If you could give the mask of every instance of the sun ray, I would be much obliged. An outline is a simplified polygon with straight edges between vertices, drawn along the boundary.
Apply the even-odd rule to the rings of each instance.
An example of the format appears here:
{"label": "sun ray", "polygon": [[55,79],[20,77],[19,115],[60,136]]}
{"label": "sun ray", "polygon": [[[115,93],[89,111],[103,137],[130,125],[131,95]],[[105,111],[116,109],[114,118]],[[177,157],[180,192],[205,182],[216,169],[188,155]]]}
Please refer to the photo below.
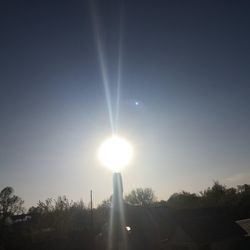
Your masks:
{"label": "sun ray", "polygon": [[93,1],[91,1],[92,20],[94,28],[95,41],[97,49],[98,58],[101,71],[103,85],[104,87],[105,95],[108,111],[111,129],[113,134],[115,132],[114,125],[111,96],[110,94],[109,81],[107,70],[106,61],[104,55],[103,43],[101,37],[101,33],[98,15],[97,10],[97,8]]}
{"label": "sun ray", "polygon": [[120,103],[121,87],[122,74],[123,50],[123,8],[123,2],[122,0],[120,11],[119,30],[119,39],[118,50],[118,54],[117,73],[117,85],[116,108],[115,125],[116,133],[118,132],[119,124]]}

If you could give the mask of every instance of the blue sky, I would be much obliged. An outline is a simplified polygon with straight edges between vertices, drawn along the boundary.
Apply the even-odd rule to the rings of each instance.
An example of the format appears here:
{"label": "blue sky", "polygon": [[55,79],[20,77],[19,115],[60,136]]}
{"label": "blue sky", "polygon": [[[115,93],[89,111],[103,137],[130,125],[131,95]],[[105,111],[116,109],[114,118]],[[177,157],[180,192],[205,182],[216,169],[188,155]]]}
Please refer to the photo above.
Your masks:
{"label": "blue sky", "polygon": [[[112,108],[114,113],[116,102],[117,74],[119,51],[119,38],[122,38],[122,58],[118,132],[133,143],[135,154],[134,160],[123,173],[125,193],[136,187],[152,187],[159,199],[167,199],[171,193],[183,190],[197,192],[211,185],[214,179],[231,186],[249,182],[250,138],[250,93],[249,82],[250,76],[249,61],[250,57],[249,42],[250,5],[245,1],[124,1],[123,5],[118,1],[95,2],[94,8],[97,14],[98,30],[106,67]],[[109,171],[101,166],[96,157],[98,145],[111,133],[110,122],[97,49],[92,15],[93,10],[87,1],[6,1],[1,6],[0,79],[0,189],[10,184],[26,202],[27,206],[47,198],[66,194],[69,199],[89,201],[89,190],[93,190],[95,204],[110,196],[112,175]]]}

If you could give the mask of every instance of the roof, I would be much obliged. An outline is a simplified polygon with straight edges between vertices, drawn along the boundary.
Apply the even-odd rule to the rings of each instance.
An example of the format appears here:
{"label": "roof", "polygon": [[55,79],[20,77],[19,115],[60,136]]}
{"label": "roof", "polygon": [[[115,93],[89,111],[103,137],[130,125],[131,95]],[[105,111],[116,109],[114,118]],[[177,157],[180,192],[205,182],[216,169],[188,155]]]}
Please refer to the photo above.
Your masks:
{"label": "roof", "polygon": [[237,224],[247,232],[247,236],[250,236],[250,218],[246,219],[236,221]]}

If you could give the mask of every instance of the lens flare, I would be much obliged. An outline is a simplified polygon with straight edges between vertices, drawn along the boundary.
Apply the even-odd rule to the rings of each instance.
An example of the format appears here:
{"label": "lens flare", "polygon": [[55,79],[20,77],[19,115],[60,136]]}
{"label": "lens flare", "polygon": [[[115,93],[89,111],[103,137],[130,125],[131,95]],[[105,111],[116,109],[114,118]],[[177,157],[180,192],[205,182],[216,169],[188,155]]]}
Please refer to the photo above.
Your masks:
{"label": "lens flare", "polygon": [[129,164],[133,156],[133,149],[130,143],[128,142],[124,139],[120,137],[116,136],[112,136],[112,137],[104,141],[101,145],[98,151],[98,157],[102,164],[110,169],[114,172],[118,172],[124,167]]}

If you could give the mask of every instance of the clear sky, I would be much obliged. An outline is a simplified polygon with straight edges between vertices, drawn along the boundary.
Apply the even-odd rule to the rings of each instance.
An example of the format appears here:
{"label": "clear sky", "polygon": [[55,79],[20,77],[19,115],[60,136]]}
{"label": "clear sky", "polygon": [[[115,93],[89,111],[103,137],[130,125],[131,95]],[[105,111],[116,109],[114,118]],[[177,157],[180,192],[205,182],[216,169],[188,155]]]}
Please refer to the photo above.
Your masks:
{"label": "clear sky", "polygon": [[0,12],[0,180],[0,190],[6,186],[13,186],[17,194],[23,198],[28,206],[47,198],[65,194],[69,199],[89,201],[89,190],[93,190],[95,204],[110,196],[112,174],[99,163],[96,156],[97,149],[102,140],[111,135],[110,122],[98,52],[98,41],[103,56],[110,96],[110,103],[114,116],[116,108],[118,70],[120,65],[121,72],[118,132],[133,143],[135,154],[134,160],[123,173],[125,193],[136,187],[152,187],[159,199],[167,199],[171,193],[183,190],[197,192],[211,185],[214,179],[231,186],[250,182],[250,45],[250,5],[248,1],[215,0],[210,1],[148,0],[124,0],[124,4],[116,0],[107,0],[91,5],[90,1],[76,0],[13,1],[1,1]]}

